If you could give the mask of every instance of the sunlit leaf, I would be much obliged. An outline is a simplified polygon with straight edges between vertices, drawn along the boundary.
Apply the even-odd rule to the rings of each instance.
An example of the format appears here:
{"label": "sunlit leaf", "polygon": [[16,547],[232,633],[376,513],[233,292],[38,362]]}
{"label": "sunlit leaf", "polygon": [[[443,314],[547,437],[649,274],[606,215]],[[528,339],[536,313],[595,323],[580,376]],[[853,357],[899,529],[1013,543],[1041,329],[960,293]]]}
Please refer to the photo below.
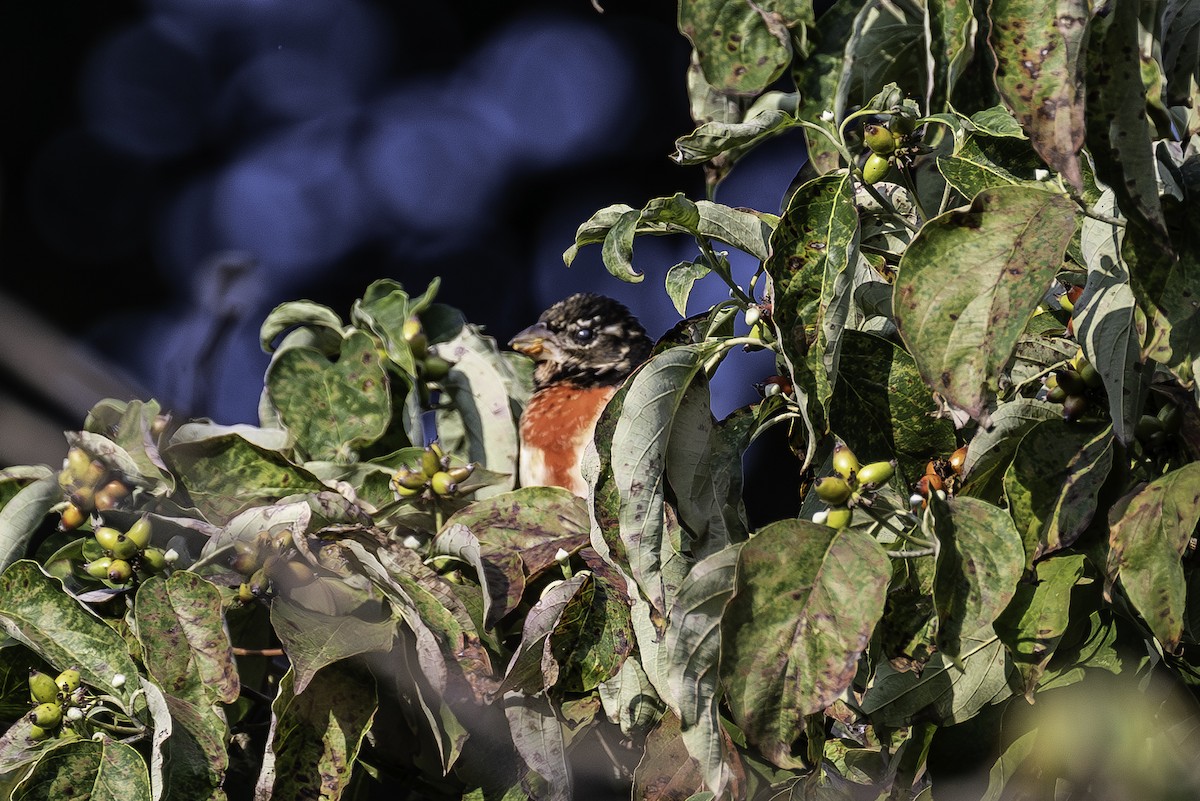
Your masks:
{"label": "sunlit leaf", "polygon": [[82,740],[66,743],[44,755],[37,763],[30,774],[17,786],[11,797],[12,801],[150,801],[151,792],[148,773],[144,759],[132,746],[111,739],[99,740]]}

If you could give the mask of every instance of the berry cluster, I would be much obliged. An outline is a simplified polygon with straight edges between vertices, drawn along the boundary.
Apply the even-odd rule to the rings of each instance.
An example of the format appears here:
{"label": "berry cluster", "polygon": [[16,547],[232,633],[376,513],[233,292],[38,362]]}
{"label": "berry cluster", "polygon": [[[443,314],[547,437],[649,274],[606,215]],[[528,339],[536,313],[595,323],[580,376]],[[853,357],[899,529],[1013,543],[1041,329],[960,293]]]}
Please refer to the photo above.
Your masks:
{"label": "berry cluster", "polygon": [[863,132],[864,142],[869,152],[862,168],[863,180],[870,184],[874,184],[883,179],[894,163],[906,164],[911,161],[916,120],[910,110],[898,105],[890,109],[888,123],[872,122],[865,124]]}
{"label": "berry cluster", "polygon": [[453,364],[441,357],[430,347],[427,336],[419,319],[415,316],[410,318],[403,324],[402,335],[409,347],[414,359],[418,377],[428,382],[436,382],[445,378]]}
{"label": "berry cluster", "polygon": [[82,708],[86,702],[86,693],[81,683],[81,676],[78,669],[69,668],[59,673],[56,678],[35,669],[30,670],[28,679],[31,701],[34,705],[28,716],[31,726],[29,737],[35,741],[44,740],[59,733],[65,719],[74,720],[82,717]]}
{"label": "berry cluster", "polygon": [[74,530],[85,522],[91,512],[103,512],[122,507],[131,494],[131,488],[111,471],[103,461],[94,458],[80,447],[74,446],[69,449],[58,477],[59,484],[69,501],[62,511],[59,527],[64,531]]}
{"label": "berry cluster", "polygon": [[234,543],[234,554],[230,562],[230,568],[244,578],[237,588],[237,600],[247,604],[257,598],[267,597],[280,587],[288,589],[307,585],[316,579],[316,574],[308,563],[301,558],[294,543],[292,529],[284,528],[274,532],[260,531],[252,541],[239,540]]}
{"label": "berry cluster", "polygon": [[105,580],[117,585],[123,585],[135,579],[142,580],[164,571],[172,560],[170,553],[150,545],[152,529],[148,516],[142,516],[125,531],[109,526],[98,526],[93,532],[94,543],[103,554],[83,564],[84,571],[95,578]]}
{"label": "berry cluster", "polygon": [[852,523],[853,508],[863,501],[865,494],[890,481],[895,472],[896,461],[878,461],[862,466],[850,448],[840,441],[834,447],[832,465],[836,475],[825,476],[815,482],[813,488],[819,498],[830,507],[814,515],[813,521],[838,529],[846,528]]}
{"label": "berry cluster", "polygon": [[968,448],[964,445],[956,450],[946,459],[932,459],[927,463],[925,472],[917,481],[909,501],[913,511],[925,507],[929,498],[934,494],[953,495],[962,479]]}
{"label": "berry cluster", "polygon": [[438,497],[450,497],[459,493],[461,484],[471,476],[477,465],[473,463],[459,467],[451,467],[449,456],[444,453],[437,442],[427,445],[421,456],[420,465],[411,467],[403,466],[392,476],[391,486],[395,495],[398,500],[422,498],[426,500],[432,500]]}
{"label": "berry cluster", "polygon": [[1045,378],[1044,383],[1046,390],[1045,399],[1050,402],[1063,404],[1063,418],[1069,422],[1077,420],[1086,412],[1089,407],[1104,399],[1104,392],[1102,378],[1096,369],[1085,357],[1081,348],[1067,365],[1056,370]]}

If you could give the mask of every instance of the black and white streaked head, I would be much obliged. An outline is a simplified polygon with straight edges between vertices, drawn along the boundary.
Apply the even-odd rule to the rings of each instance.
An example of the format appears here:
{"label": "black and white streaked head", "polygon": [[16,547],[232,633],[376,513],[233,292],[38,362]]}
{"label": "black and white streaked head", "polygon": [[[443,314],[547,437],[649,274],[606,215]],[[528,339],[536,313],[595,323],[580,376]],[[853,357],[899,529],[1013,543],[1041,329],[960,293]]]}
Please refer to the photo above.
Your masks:
{"label": "black and white streaked head", "polygon": [[594,293],[578,293],[558,302],[542,313],[537,323],[517,334],[510,342],[510,347],[535,359],[534,385],[536,390],[554,383],[563,382],[582,387],[608,386],[620,383],[650,354],[653,343],[642,326],[628,308],[614,299]]}

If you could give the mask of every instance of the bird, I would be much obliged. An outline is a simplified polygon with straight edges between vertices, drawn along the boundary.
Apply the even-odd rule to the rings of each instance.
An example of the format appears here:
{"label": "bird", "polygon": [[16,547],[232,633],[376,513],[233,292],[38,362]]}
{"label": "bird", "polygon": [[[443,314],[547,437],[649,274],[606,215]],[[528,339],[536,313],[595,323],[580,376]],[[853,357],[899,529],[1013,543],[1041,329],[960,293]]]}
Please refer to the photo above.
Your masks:
{"label": "bird", "polygon": [[610,297],[591,292],[576,293],[556,303],[540,315],[537,323],[517,333],[509,343],[510,347],[534,360],[533,391],[520,417],[519,481],[521,486],[558,486],[584,498],[589,491],[580,471],[583,454],[604,408],[623,382],[650,354],[654,343],[634,314],[624,305]]}

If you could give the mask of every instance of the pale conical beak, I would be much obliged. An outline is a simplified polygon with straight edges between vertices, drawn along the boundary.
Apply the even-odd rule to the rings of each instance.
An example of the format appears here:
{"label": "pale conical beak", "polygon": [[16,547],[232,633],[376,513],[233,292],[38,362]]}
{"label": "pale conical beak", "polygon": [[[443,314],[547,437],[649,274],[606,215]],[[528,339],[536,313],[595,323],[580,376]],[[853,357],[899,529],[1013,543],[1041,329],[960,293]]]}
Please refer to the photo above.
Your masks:
{"label": "pale conical beak", "polygon": [[551,333],[544,323],[540,322],[521,331],[512,338],[509,343],[510,347],[519,352],[537,360],[543,354],[547,346],[547,341]]}

